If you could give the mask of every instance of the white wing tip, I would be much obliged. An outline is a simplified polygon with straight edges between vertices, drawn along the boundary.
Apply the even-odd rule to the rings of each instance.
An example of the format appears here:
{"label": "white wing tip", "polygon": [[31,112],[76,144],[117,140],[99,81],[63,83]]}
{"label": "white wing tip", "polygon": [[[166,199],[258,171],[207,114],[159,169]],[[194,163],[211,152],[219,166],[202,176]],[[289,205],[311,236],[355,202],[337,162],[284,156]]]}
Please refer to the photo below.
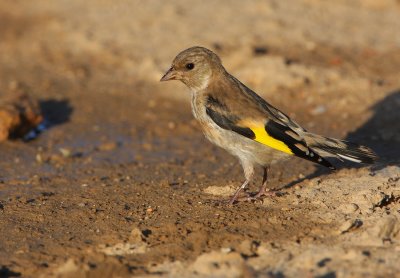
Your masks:
{"label": "white wing tip", "polygon": [[362,161],[353,157],[345,156],[347,155],[338,154],[336,155],[346,160],[353,161],[351,162],[361,163]]}

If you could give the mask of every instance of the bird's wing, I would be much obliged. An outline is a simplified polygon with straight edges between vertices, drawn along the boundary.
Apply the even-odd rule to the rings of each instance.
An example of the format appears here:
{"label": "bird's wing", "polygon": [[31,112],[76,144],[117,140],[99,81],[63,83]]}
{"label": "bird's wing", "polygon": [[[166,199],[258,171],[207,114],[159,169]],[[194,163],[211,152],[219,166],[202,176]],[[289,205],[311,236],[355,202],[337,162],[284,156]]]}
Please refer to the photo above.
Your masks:
{"label": "bird's wing", "polygon": [[307,146],[306,142],[301,135],[305,130],[283,113],[268,103],[257,95],[236,94],[234,98],[220,93],[216,94],[210,93],[205,102],[207,115],[221,128],[234,132],[268,147],[318,163],[330,168],[334,168],[330,163]]}
{"label": "bird's wing", "polygon": [[230,76],[232,81],[236,86],[241,95],[249,99],[251,99],[254,106],[258,106],[269,118],[284,126],[288,127],[294,131],[301,132],[305,132],[306,130],[284,113],[270,104],[257,94],[246,86],[233,76]]}

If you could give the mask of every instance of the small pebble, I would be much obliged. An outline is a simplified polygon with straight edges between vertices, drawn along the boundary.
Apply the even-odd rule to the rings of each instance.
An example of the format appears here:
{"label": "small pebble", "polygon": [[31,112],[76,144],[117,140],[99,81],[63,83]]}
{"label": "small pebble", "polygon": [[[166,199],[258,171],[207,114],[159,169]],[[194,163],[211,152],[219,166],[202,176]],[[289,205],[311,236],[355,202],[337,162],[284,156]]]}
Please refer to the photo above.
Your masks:
{"label": "small pebble", "polygon": [[226,248],[222,248],[220,249],[222,253],[226,254],[232,252],[232,248],[228,247],[224,247]]}
{"label": "small pebble", "polygon": [[64,157],[66,158],[71,156],[71,151],[69,149],[65,148],[59,148],[59,150],[63,156]]}
{"label": "small pebble", "polygon": [[359,219],[351,220],[352,219],[345,221],[339,228],[338,230],[339,234],[343,234],[355,229],[356,229],[362,226],[363,222]]}
{"label": "small pebble", "polygon": [[269,50],[267,47],[263,46],[257,46],[253,48],[253,51],[254,55],[264,55],[268,54]]}
{"label": "small pebble", "polygon": [[41,154],[38,153],[35,158],[37,159],[35,160],[39,163],[42,163],[43,161]]}

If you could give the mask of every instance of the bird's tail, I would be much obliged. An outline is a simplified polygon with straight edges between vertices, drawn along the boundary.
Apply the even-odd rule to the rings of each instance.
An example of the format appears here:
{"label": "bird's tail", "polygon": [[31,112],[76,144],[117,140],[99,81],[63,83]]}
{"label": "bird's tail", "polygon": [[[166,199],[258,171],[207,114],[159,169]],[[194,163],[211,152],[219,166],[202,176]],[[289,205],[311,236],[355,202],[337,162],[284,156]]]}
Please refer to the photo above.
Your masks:
{"label": "bird's tail", "polygon": [[336,139],[324,137],[316,134],[307,133],[305,137],[304,135],[307,144],[310,148],[321,155],[334,156],[341,160],[346,160],[358,163],[372,164],[379,158],[370,148],[350,142],[343,140]]}

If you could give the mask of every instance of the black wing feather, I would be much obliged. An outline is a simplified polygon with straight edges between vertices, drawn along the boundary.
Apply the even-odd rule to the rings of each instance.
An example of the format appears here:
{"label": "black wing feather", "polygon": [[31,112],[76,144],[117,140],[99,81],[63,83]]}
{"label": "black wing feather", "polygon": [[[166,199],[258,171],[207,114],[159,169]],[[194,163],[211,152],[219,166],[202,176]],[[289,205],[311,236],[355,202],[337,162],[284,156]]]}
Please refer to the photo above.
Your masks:
{"label": "black wing feather", "polygon": [[217,112],[209,107],[207,107],[206,110],[207,115],[219,126],[224,129],[233,131],[241,135],[251,139],[255,139],[255,135],[253,131],[249,128],[245,128],[235,125],[234,121],[228,117]]}
{"label": "black wing feather", "polygon": [[302,158],[322,165],[327,167],[331,169],[335,169],[330,162],[325,159],[318,154],[306,145],[307,144],[303,141],[298,140],[292,136],[289,135],[288,132],[293,132],[293,130],[285,126],[270,120],[265,126],[267,133],[272,137],[276,139],[285,143],[295,155]]}

